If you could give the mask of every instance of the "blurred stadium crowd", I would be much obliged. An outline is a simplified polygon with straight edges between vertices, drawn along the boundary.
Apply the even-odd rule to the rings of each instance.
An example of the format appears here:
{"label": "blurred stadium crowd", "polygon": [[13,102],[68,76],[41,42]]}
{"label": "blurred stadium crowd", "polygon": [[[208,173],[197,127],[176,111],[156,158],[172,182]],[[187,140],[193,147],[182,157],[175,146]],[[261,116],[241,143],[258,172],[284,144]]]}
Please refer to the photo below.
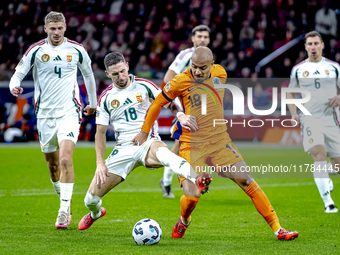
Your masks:
{"label": "blurred stadium crowd", "polygon": [[[248,85],[240,86],[244,89],[251,85],[254,89],[254,107],[264,107],[270,104],[270,91],[272,86],[265,82],[258,82],[259,79],[288,78],[292,67],[306,58],[304,47],[302,41],[263,67],[259,72],[255,72],[255,66],[262,59],[285,44],[304,33],[315,29],[323,35],[325,43],[325,57],[340,63],[340,25],[338,21],[340,14],[338,1],[314,0],[186,0],[142,1],[126,0],[14,0],[0,2],[0,81],[9,81],[17,64],[28,47],[33,43],[46,37],[44,30],[44,16],[52,10],[63,12],[66,18],[67,28],[65,36],[83,44],[92,59],[92,66],[96,81],[98,95],[110,84],[104,72],[103,58],[108,52],[117,51],[123,53],[130,66],[130,72],[138,76],[154,80],[156,84],[160,84],[167,69],[180,51],[191,46],[191,31],[196,25],[205,24],[211,28],[210,42],[209,47],[213,50],[215,62],[223,66],[231,78],[248,78]],[[28,134],[23,138],[38,139],[34,133],[35,117],[30,105],[32,98],[7,99],[14,107],[5,104],[4,99],[0,97],[0,137],[9,126],[16,126]],[[87,134],[91,128],[86,128],[86,118],[80,139],[92,139]],[[232,99],[228,94],[225,98],[225,109],[232,109]],[[86,100],[84,85],[80,85],[84,100]],[[24,80],[33,80],[30,72]]]}

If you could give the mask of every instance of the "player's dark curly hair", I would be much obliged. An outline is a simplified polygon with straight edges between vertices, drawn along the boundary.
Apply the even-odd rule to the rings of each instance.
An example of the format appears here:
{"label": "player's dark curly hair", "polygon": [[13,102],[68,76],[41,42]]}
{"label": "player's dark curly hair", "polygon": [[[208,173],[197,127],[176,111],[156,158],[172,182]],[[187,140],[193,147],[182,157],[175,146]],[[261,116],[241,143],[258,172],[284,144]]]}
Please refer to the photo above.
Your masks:
{"label": "player's dark curly hair", "polygon": [[126,63],[124,56],[119,52],[114,51],[106,55],[104,59],[104,64],[107,71],[109,66],[115,65],[121,62],[123,62],[125,65]]}

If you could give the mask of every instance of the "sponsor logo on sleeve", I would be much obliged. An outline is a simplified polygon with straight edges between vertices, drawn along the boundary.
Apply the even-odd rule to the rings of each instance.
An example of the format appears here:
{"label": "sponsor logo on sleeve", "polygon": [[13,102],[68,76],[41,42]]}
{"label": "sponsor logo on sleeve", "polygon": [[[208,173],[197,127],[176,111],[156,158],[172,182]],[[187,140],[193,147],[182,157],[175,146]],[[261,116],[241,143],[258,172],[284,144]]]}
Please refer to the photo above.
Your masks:
{"label": "sponsor logo on sleeve", "polygon": [[19,68],[20,67],[23,65],[24,61],[22,58],[18,64]]}
{"label": "sponsor logo on sleeve", "polygon": [[168,92],[170,88],[170,82],[168,82],[164,87],[165,91]]}

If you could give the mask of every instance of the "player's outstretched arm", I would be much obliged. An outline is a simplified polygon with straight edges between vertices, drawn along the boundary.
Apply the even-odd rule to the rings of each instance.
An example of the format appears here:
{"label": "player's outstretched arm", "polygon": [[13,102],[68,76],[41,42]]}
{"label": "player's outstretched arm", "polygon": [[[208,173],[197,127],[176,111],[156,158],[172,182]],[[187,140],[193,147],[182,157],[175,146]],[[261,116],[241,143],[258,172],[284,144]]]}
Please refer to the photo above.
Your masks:
{"label": "player's outstretched arm", "polygon": [[107,126],[103,125],[97,124],[97,128],[95,137],[95,141],[96,159],[97,166],[95,174],[96,185],[103,184],[107,183],[106,182],[106,177],[108,177],[108,169],[105,163],[105,159],[106,137]]}

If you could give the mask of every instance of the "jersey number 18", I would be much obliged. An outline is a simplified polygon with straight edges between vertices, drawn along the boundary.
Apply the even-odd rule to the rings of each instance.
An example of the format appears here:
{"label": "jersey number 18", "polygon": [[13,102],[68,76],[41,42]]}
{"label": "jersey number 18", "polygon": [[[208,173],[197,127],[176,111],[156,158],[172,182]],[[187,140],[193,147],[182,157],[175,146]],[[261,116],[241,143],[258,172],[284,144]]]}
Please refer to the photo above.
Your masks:
{"label": "jersey number 18", "polygon": [[130,120],[136,120],[137,118],[137,114],[135,108],[129,108],[127,112],[127,110],[124,110],[125,117],[127,122]]}

